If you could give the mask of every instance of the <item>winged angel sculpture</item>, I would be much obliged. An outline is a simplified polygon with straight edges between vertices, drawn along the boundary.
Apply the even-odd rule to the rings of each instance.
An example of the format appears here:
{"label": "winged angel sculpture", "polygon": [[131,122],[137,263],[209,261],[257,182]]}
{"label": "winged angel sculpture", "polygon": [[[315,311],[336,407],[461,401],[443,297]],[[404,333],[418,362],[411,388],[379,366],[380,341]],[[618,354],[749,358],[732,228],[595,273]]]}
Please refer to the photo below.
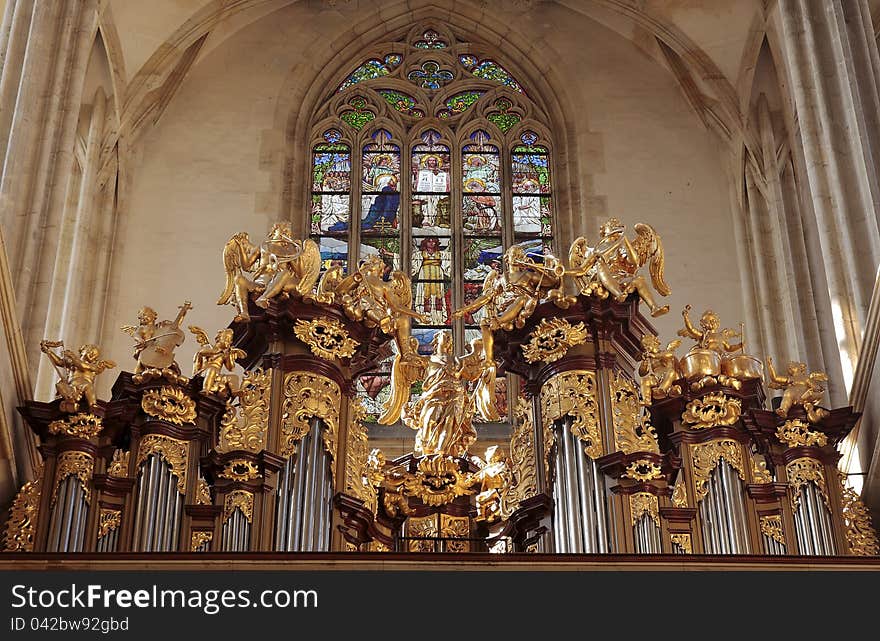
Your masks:
{"label": "winged angel sculpture", "polygon": [[[435,334],[432,356],[424,356],[415,351],[397,355],[392,366],[392,394],[379,421],[383,424],[392,424],[402,416],[404,424],[417,431],[414,452],[417,456],[442,455],[465,457],[469,446],[476,440],[476,432],[472,424],[475,412],[482,420],[495,421],[500,419],[495,403],[495,366],[486,367],[482,341],[479,337],[471,341],[469,351],[462,357],[454,357],[452,334],[446,329]],[[423,392],[417,400],[409,402],[411,385],[418,380],[423,380]],[[476,383],[473,392],[469,391],[469,383]]]}
{"label": "winged angel sculpture", "polygon": [[259,247],[253,246],[246,231],[237,233],[226,243],[223,252],[223,261],[226,274],[226,286],[218,301],[218,305],[233,304],[238,308],[234,321],[249,321],[248,304],[248,293],[256,290],[261,294],[255,301],[256,306],[268,308],[269,300],[277,296],[285,297],[294,294],[301,297],[310,295],[320,273],[321,259],[318,245],[312,239],[300,240],[293,238],[290,223],[275,223],[267,237]]}

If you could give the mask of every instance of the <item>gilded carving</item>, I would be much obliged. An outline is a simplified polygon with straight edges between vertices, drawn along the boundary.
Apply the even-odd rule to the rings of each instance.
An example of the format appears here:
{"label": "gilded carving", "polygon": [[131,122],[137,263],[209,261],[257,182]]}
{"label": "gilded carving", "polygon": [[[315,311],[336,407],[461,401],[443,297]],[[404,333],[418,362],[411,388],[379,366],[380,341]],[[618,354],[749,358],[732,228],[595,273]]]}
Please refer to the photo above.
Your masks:
{"label": "gilded carving", "polygon": [[588,333],[582,321],[573,326],[564,318],[554,317],[550,319],[544,318],[532,332],[528,343],[524,343],[521,348],[526,361],[530,363],[541,361],[548,363],[556,361],[563,357],[571,347],[581,344],[586,340]]}
{"label": "gilded carving", "polygon": [[48,426],[49,432],[53,434],[62,434],[86,440],[90,439],[98,435],[103,429],[102,418],[90,413],[84,413],[80,412],[61,420],[52,421]]}
{"label": "gilded carving", "polygon": [[121,524],[121,510],[102,508],[99,515],[98,539],[101,539],[111,532],[119,528]]}
{"label": "gilded carving", "polygon": [[201,392],[205,394],[214,394],[224,397],[237,392],[239,383],[238,376],[234,374],[223,374],[224,369],[231,372],[235,369],[237,360],[247,355],[243,350],[232,345],[234,334],[233,330],[228,328],[220,330],[216,333],[213,346],[204,329],[191,324],[188,329],[195,335],[200,347],[194,356],[192,376],[202,375],[203,379]]}
{"label": "gilded carving", "polygon": [[435,455],[420,459],[415,474],[407,474],[404,481],[403,488],[406,495],[415,497],[430,506],[438,506],[448,504],[457,497],[474,493],[471,476],[460,471],[458,462],[454,458]]}
{"label": "gilded carving", "polygon": [[223,523],[226,523],[236,508],[240,510],[250,524],[253,520],[254,495],[251,492],[243,490],[234,490],[226,495],[224,503],[223,518]]}
{"label": "gilded carving", "polygon": [[177,485],[179,493],[185,494],[186,488],[186,479],[189,450],[189,442],[157,434],[151,434],[144,437],[140,443],[135,468],[139,469],[142,463],[151,455],[160,456],[171,468],[172,473],[177,477]]}
{"label": "gilded carving", "polygon": [[842,516],[845,528],[845,533],[850,553],[857,556],[875,556],[880,555],[880,543],[873,527],[869,512],[859,496],[852,488],[847,485],[845,475],[839,472],[839,480],[841,485],[842,507]]}
{"label": "gilded carving", "polygon": [[[595,373],[584,370],[571,370],[554,375],[541,389],[542,418],[545,429],[552,430],[553,422],[565,416],[572,416],[571,433],[585,443],[585,453],[595,460],[603,455],[599,421],[599,412],[596,397]],[[545,451],[545,465],[549,466],[548,457],[549,447]]]}
{"label": "gilded carving", "polygon": [[691,536],[689,533],[675,533],[670,535],[673,546],[677,546],[684,554],[693,554]]}
{"label": "gilded carving", "polygon": [[630,502],[631,524],[634,526],[641,517],[646,514],[652,519],[657,527],[660,527],[658,498],[653,494],[646,492],[638,492],[630,496]]}
{"label": "gilded carving", "polygon": [[[507,506],[510,512],[516,509],[520,502],[537,494],[537,474],[535,458],[534,435],[534,426],[531,403],[520,396],[514,411],[516,426],[511,437],[510,452],[511,463],[510,470],[512,478],[502,491],[502,506]],[[507,518],[510,513],[503,513],[502,517]]]}
{"label": "gilded carving", "polygon": [[505,504],[505,488],[509,486],[511,479],[510,460],[499,450],[497,444],[486,449],[485,460],[475,456],[471,460],[476,463],[479,469],[471,478],[471,484],[480,486],[476,498],[476,507],[477,511],[476,520],[492,523],[510,515],[515,507]]}
{"label": "gilded carving", "polygon": [[827,438],[825,434],[810,429],[808,423],[800,419],[792,419],[786,421],[777,428],[776,435],[780,442],[785,443],[788,447],[807,446],[813,446],[822,447],[827,445]]}
{"label": "gilded carving", "polygon": [[193,423],[197,417],[195,402],[185,394],[181,388],[169,386],[164,386],[158,389],[152,389],[145,391],[142,397],[141,406],[144,412],[151,416],[179,425]]}
{"label": "gilded carving", "polygon": [[253,480],[260,477],[259,469],[256,464],[251,461],[244,459],[234,459],[227,462],[218,476],[222,478],[226,478],[235,481],[246,481]]}
{"label": "gilded carving", "polygon": [[336,443],[341,395],[338,385],[326,377],[304,372],[291,372],[285,376],[281,423],[281,456],[288,458],[297,452],[297,441],[310,432],[311,426],[309,419],[318,417],[324,421],[325,427],[323,434],[324,446],[334,460],[336,455]]}
{"label": "gilded carving", "polygon": [[815,484],[829,510],[831,509],[823,466],[818,460],[803,457],[790,462],[786,466],[786,471],[789,483],[792,489],[791,500],[793,512],[798,509],[801,491],[806,484],[810,482]]}
{"label": "gilded carving", "polygon": [[347,438],[345,475],[345,492],[361,500],[368,509],[375,514],[377,509],[378,494],[369,477],[369,460],[368,433],[364,423],[366,410],[358,399],[354,399],[349,403],[350,417]]}
{"label": "gilded carving", "polygon": [[654,428],[646,418],[642,417],[642,406],[639,400],[637,387],[634,382],[620,372],[614,372],[611,378],[611,399],[612,417],[616,447],[625,454],[630,454],[634,452],[649,452],[659,454],[659,447]]}
{"label": "gilded carving", "polygon": [[213,505],[213,500],[211,494],[211,490],[205,478],[199,477],[197,485],[196,498],[196,505]]}
{"label": "gilded carving", "polygon": [[[234,396],[227,400],[225,413],[221,420],[220,434],[217,451],[222,453],[238,450],[257,453],[264,449],[268,427],[270,394],[272,371],[259,368],[245,373],[240,387]],[[234,404],[234,399],[238,399],[238,405]]]}
{"label": "gilded carving", "polygon": [[758,454],[753,454],[751,458],[752,464],[752,479],[755,484],[765,484],[774,482],[771,472],[767,468],[765,460],[760,460]]}
{"label": "gilded carving", "polygon": [[56,387],[57,397],[62,399],[58,409],[66,413],[75,413],[81,400],[85,399],[89,409],[97,406],[95,383],[97,376],[103,372],[116,366],[115,362],[101,358],[100,349],[93,344],[83,344],[77,352],[65,348],[63,341],[54,341],[42,340],[39,348],[49,358],[59,377]]}
{"label": "gilded carving", "polygon": [[737,471],[741,479],[745,481],[745,475],[742,457],[741,445],[736,441],[729,439],[718,439],[709,442],[691,445],[696,496],[697,503],[703,500],[708,492],[707,484],[711,474],[722,458]]}
{"label": "gilded carving", "polygon": [[425,517],[413,517],[407,520],[407,537],[412,539],[408,541],[408,550],[411,552],[434,552],[434,541],[425,539],[435,538],[439,535],[436,515],[433,514]]}
{"label": "gilded carving", "polygon": [[680,473],[679,477],[673,489],[671,500],[674,507],[679,508],[686,508],[688,505],[686,485],[684,479],[684,474]]}
{"label": "gilded carving", "polygon": [[829,411],[817,405],[823,400],[825,388],[822,384],[828,381],[828,376],[824,372],[818,371],[808,373],[807,366],[804,362],[789,362],[787,369],[787,375],[781,375],[776,372],[771,358],[767,356],[768,388],[783,390],[780,406],[775,412],[780,416],[786,419],[792,407],[797,405],[803,407],[811,424],[819,422],[829,415]]}
{"label": "gilded carving", "polygon": [[624,476],[631,478],[638,481],[649,481],[661,477],[661,467],[655,463],[645,459],[640,459],[630,463],[626,468]]}
{"label": "gilded carving", "polygon": [[[444,514],[440,514],[440,536],[449,539],[467,539],[470,529],[469,519],[466,517],[461,517]],[[467,552],[469,548],[469,542],[466,540],[457,541],[453,540],[446,540],[446,552]]]}
{"label": "gilded carving", "polygon": [[127,478],[128,474],[130,455],[130,451],[125,451],[118,449],[115,450],[110,464],[108,468],[107,474],[112,477],[121,478]]}
{"label": "gilded carving", "polygon": [[360,343],[351,338],[347,330],[338,320],[329,318],[317,318],[312,320],[299,319],[294,326],[294,333],[300,340],[307,344],[314,355],[327,360],[332,360],[351,357]]}
{"label": "gilded carving", "polygon": [[703,429],[718,426],[726,426],[733,425],[740,418],[742,411],[741,400],[730,397],[720,392],[715,392],[696,399],[688,403],[682,416],[682,421],[691,429]]}
{"label": "gilded carving", "polygon": [[763,535],[785,546],[785,540],[782,527],[782,519],[781,515],[768,515],[760,517],[759,522],[760,530]]}
{"label": "gilded carving", "polygon": [[191,537],[191,551],[194,552],[200,551],[200,548],[206,544],[210,544],[213,537],[213,532],[209,531],[193,531]]}
{"label": "gilded carving", "polygon": [[34,480],[26,483],[19,491],[14,500],[10,509],[10,515],[6,524],[4,550],[12,552],[33,552],[34,536],[37,523],[42,485],[42,470],[40,476]]}
{"label": "gilded carving", "polygon": [[138,325],[122,325],[121,330],[135,339],[134,354],[137,364],[132,380],[137,384],[155,377],[165,377],[176,382],[185,383],[186,379],[180,376],[180,369],[175,358],[175,350],[183,343],[185,335],[180,326],[185,315],[192,307],[190,301],[185,301],[174,320],[165,320],[157,322],[158,315],[151,307],[145,306],[138,311]]}
{"label": "gilded carving", "polygon": [[91,496],[90,480],[94,466],[94,460],[91,454],[79,451],[68,450],[60,454],[57,461],[51,504],[54,507],[59,487],[68,476],[74,475],[82,486],[85,501],[89,503]]}

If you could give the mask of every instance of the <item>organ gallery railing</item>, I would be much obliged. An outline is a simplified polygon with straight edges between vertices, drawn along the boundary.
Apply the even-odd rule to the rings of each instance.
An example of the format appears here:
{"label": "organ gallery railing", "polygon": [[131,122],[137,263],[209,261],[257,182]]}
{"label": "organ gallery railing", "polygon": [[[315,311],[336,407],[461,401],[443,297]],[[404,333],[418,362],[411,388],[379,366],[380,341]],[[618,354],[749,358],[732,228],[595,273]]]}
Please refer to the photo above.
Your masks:
{"label": "organ gallery railing", "polygon": [[[349,271],[323,263],[314,241],[292,239],[289,225],[278,223],[258,247],[243,233],[232,237],[222,253],[228,281],[218,303],[235,305],[235,319],[214,335],[189,325],[199,344],[191,377],[183,376],[173,352],[184,341],[185,302],[175,320],[161,321],[151,308],[142,308],[136,325],[122,327],[135,341],[136,368],[120,374],[107,401],[95,398],[95,377],[116,365],[89,344],[74,353],[59,342],[43,342],[43,349],[59,372],[58,398],[51,403],[31,402],[19,410],[40,441],[42,475],[20,488],[5,530],[5,550],[54,552],[465,551],[574,553],[876,555],[879,547],[865,507],[837,471],[838,446],[859,417],[851,408],[824,409],[824,375],[793,362],[780,369],[747,353],[742,329],[729,329],[708,309],[695,324],[686,306],[678,339],[662,343],[638,308],[643,302],[654,317],[669,312],[654,299],[671,293],[664,279],[662,241],[649,225],[637,225],[632,238],[614,218],[603,225],[595,247],[578,238],[567,262],[514,245],[504,254],[501,272],[489,271],[480,296],[455,315],[481,311],[479,336],[457,357],[451,332],[439,331],[427,351],[412,335],[411,283],[376,256]],[[407,425],[416,433],[411,453],[393,460],[370,446],[365,414],[354,394],[354,380],[392,357],[391,388],[378,422]],[[497,421],[495,379],[511,372],[523,380],[509,450],[492,446],[481,459],[468,451],[478,437],[474,421]],[[767,409],[766,388],[782,390],[775,408]],[[681,357],[682,340],[693,341]]]}

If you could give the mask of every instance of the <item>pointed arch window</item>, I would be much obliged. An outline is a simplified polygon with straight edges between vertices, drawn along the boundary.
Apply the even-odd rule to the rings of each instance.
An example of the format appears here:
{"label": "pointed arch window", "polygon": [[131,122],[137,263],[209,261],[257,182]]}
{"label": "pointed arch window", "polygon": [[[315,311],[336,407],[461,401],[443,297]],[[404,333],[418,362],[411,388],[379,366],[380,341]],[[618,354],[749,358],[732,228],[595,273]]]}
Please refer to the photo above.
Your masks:
{"label": "pointed arch window", "polygon": [[[479,335],[480,311],[453,321],[451,312],[477,297],[488,270],[500,270],[503,252],[514,243],[522,243],[530,255],[539,257],[553,245],[552,146],[545,113],[516,76],[515,69],[473,43],[463,42],[442,25],[430,24],[414,28],[401,40],[378,45],[350,66],[313,119],[312,235],[320,244],[324,268],[337,264],[349,269],[370,254],[381,256],[389,271],[401,268],[413,281],[413,306],[427,321],[412,327],[423,353],[429,353],[433,337],[440,329],[452,329],[460,352],[464,343]],[[386,364],[358,380],[357,391],[368,407],[368,420],[375,420],[387,395],[390,375]],[[498,383],[502,414],[507,413],[507,380]]]}

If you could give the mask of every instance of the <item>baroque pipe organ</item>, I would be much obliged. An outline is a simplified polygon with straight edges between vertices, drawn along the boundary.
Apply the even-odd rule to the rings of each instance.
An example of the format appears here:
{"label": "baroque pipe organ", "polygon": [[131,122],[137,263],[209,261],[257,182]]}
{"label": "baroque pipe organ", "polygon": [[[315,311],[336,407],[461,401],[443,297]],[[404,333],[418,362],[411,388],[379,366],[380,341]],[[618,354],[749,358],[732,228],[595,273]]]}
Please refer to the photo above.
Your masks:
{"label": "baroque pipe organ", "polygon": [[[95,398],[95,377],[116,365],[90,344],[76,352],[45,340],[41,348],[58,370],[57,400],[29,403],[18,409],[39,442],[43,463],[40,475],[20,488],[5,528],[4,548],[14,552],[304,552],[308,551],[816,555],[876,555],[880,550],[865,507],[838,471],[838,446],[859,418],[850,408],[822,408],[824,375],[792,362],[782,370],[747,353],[740,330],[724,329],[710,310],[695,325],[685,307],[680,338],[662,344],[639,305],[655,316],[669,312],[654,297],[667,295],[660,238],[649,225],[636,225],[633,238],[614,218],[603,225],[595,248],[578,238],[565,261],[512,246],[505,254],[501,273],[491,272],[471,310],[483,309],[480,335],[458,356],[450,333],[439,331],[427,350],[410,335],[412,289],[408,277],[373,258],[350,271],[323,264],[314,241],[293,239],[289,225],[279,222],[258,247],[244,234],[233,235],[222,254],[228,282],[219,302],[236,306],[235,319],[212,339],[202,328],[188,326],[200,345],[191,377],[183,376],[173,354],[184,339],[185,304],[175,320],[158,321],[152,308],[141,309],[138,325],[122,328],[135,339],[135,370],[118,374],[109,401]],[[378,423],[411,427],[416,437],[411,453],[390,460],[370,443],[370,428],[353,388],[357,377],[392,357],[391,389]],[[521,382],[509,448],[490,447],[483,459],[470,453],[482,421],[498,421],[494,382],[502,374],[516,374]],[[783,392],[768,404],[767,388]]]}

